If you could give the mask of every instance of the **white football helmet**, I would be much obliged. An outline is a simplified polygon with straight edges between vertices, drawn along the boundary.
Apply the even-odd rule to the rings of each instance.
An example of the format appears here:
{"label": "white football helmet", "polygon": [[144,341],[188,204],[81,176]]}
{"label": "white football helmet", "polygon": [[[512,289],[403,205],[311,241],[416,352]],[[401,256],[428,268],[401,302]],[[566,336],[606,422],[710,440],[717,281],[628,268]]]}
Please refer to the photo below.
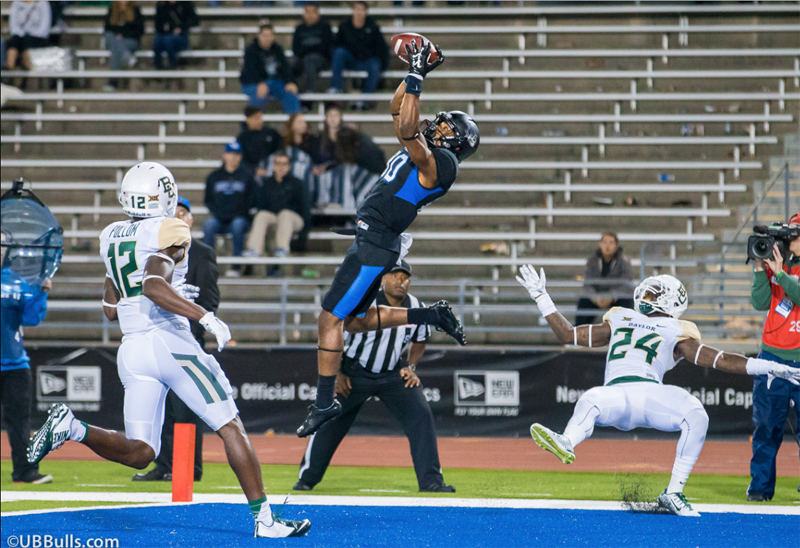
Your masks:
{"label": "white football helmet", "polygon": [[153,162],[142,162],[132,167],[126,174],[122,181],[118,198],[125,214],[132,217],[139,218],[157,217],[161,216],[174,217],[176,211],[178,196],[178,189],[172,173],[163,165]]}
{"label": "white football helmet", "polygon": [[[662,312],[676,319],[680,317],[686,310],[688,306],[688,296],[684,285],[676,278],[670,275],[660,275],[646,278],[636,288],[634,292],[634,302],[636,310],[641,313],[647,315],[657,311]],[[644,300],[646,293],[651,293],[656,297],[652,300]]]}

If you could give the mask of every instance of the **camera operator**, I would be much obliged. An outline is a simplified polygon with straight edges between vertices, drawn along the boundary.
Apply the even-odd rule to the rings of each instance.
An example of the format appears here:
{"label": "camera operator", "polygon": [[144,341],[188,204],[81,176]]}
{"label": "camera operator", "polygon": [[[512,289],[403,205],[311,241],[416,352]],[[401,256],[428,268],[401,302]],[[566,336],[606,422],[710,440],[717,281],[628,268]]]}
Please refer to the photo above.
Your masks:
{"label": "camera operator", "polygon": [[[792,235],[787,240],[788,257],[783,257],[778,244],[774,243],[772,258],[757,259],[751,293],[751,300],[755,310],[768,310],[762,338],[760,358],[800,368],[800,254],[800,236]],[[795,420],[800,421],[800,388],[781,379],[769,379],[764,375],[755,376],[753,395],[753,419],[755,426],[752,443],[753,455],[751,462],[751,482],[747,492],[748,501],[769,501],[774,495],[776,479],[776,457],[784,435],[784,430],[790,405],[790,399],[794,401]],[[790,228],[800,227],[800,213],[796,213],[789,221]]]}

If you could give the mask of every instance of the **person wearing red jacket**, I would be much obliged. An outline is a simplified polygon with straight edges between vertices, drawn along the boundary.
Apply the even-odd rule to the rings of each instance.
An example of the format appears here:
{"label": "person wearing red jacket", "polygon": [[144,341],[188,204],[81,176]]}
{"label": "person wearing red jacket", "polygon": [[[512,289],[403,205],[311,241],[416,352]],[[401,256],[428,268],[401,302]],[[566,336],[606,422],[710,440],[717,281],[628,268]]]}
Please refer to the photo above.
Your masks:
{"label": "person wearing red jacket", "polygon": [[[800,274],[800,237],[796,237],[789,243],[789,257],[783,257],[775,244],[773,259],[757,260],[751,293],[751,299],[754,309],[768,311],[762,337],[760,358],[800,368]],[[753,455],[751,462],[751,482],[747,492],[748,501],[769,501],[774,495],[776,479],[776,457],[784,436],[784,430],[791,401],[794,401],[795,424],[800,424],[800,388],[781,379],[768,379],[766,375],[755,376],[753,396],[753,419],[755,426],[752,443]],[[800,226],[800,213],[796,213],[789,221],[789,225]]]}

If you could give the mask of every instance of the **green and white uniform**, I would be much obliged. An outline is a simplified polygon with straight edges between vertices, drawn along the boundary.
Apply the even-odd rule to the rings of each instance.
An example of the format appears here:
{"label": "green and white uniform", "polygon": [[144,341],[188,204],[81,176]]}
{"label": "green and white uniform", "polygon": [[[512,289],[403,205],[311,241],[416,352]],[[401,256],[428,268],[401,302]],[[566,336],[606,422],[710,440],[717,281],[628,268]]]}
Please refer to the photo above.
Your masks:
{"label": "green and white uniform", "polygon": [[149,258],[166,248],[177,246],[188,249],[184,259],[174,267],[171,285],[176,288],[183,284],[187,269],[191,234],[188,226],[180,220],[166,217],[154,217],[137,221],[131,220],[112,223],[100,235],[100,252],[106,266],[107,273],[120,293],[117,314],[124,337],[117,355],[118,372],[125,389],[124,412],[127,438],[145,441],[158,454],[163,423],[165,398],[169,388],[215,431],[234,419],[238,413],[229,382],[216,359],[204,352],[192,336],[187,318],[162,310],[142,293],[145,266]]}

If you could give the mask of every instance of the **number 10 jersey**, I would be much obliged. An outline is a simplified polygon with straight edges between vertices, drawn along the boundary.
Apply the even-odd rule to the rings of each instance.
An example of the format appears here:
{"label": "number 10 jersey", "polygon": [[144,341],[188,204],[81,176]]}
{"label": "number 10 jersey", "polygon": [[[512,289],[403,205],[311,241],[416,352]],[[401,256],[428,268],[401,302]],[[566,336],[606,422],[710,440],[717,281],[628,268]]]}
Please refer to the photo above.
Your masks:
{"label": "number 10 jersey", "polygon": [[607,357],[604,384],[623,377],[640,377],[662,383],[664,374],[678,363],[674,358],[674,347],[679,341],[689,338],[700,340],[701,336],[696,325],[689,321],[684,321],[665,316],[648,316],[627,308],[613,307],[603,317],[603,321],[609,324],[612,332]]}
{"label": "number 10 jersey", "polygon": [[191,241],[191,234],[188,225],[179,219],[163,217],[156,217],[139,220],[129,220],[116,222],[106,227],[100,235],[100,253],[106,267],[107,275],[113,282],[120,294],[120,300],[117,306],[117,315],[123,335],[142,333],[165,327],[189,329],[188,321],[185,317],[165,311],[143,295],[142,288],[144,269],[148,259],[160,250],[175,246],[183,247],[187,249],[183,260],[174,266],[171,285],[177,287],[183,284],[188,268],[188,251]]}

